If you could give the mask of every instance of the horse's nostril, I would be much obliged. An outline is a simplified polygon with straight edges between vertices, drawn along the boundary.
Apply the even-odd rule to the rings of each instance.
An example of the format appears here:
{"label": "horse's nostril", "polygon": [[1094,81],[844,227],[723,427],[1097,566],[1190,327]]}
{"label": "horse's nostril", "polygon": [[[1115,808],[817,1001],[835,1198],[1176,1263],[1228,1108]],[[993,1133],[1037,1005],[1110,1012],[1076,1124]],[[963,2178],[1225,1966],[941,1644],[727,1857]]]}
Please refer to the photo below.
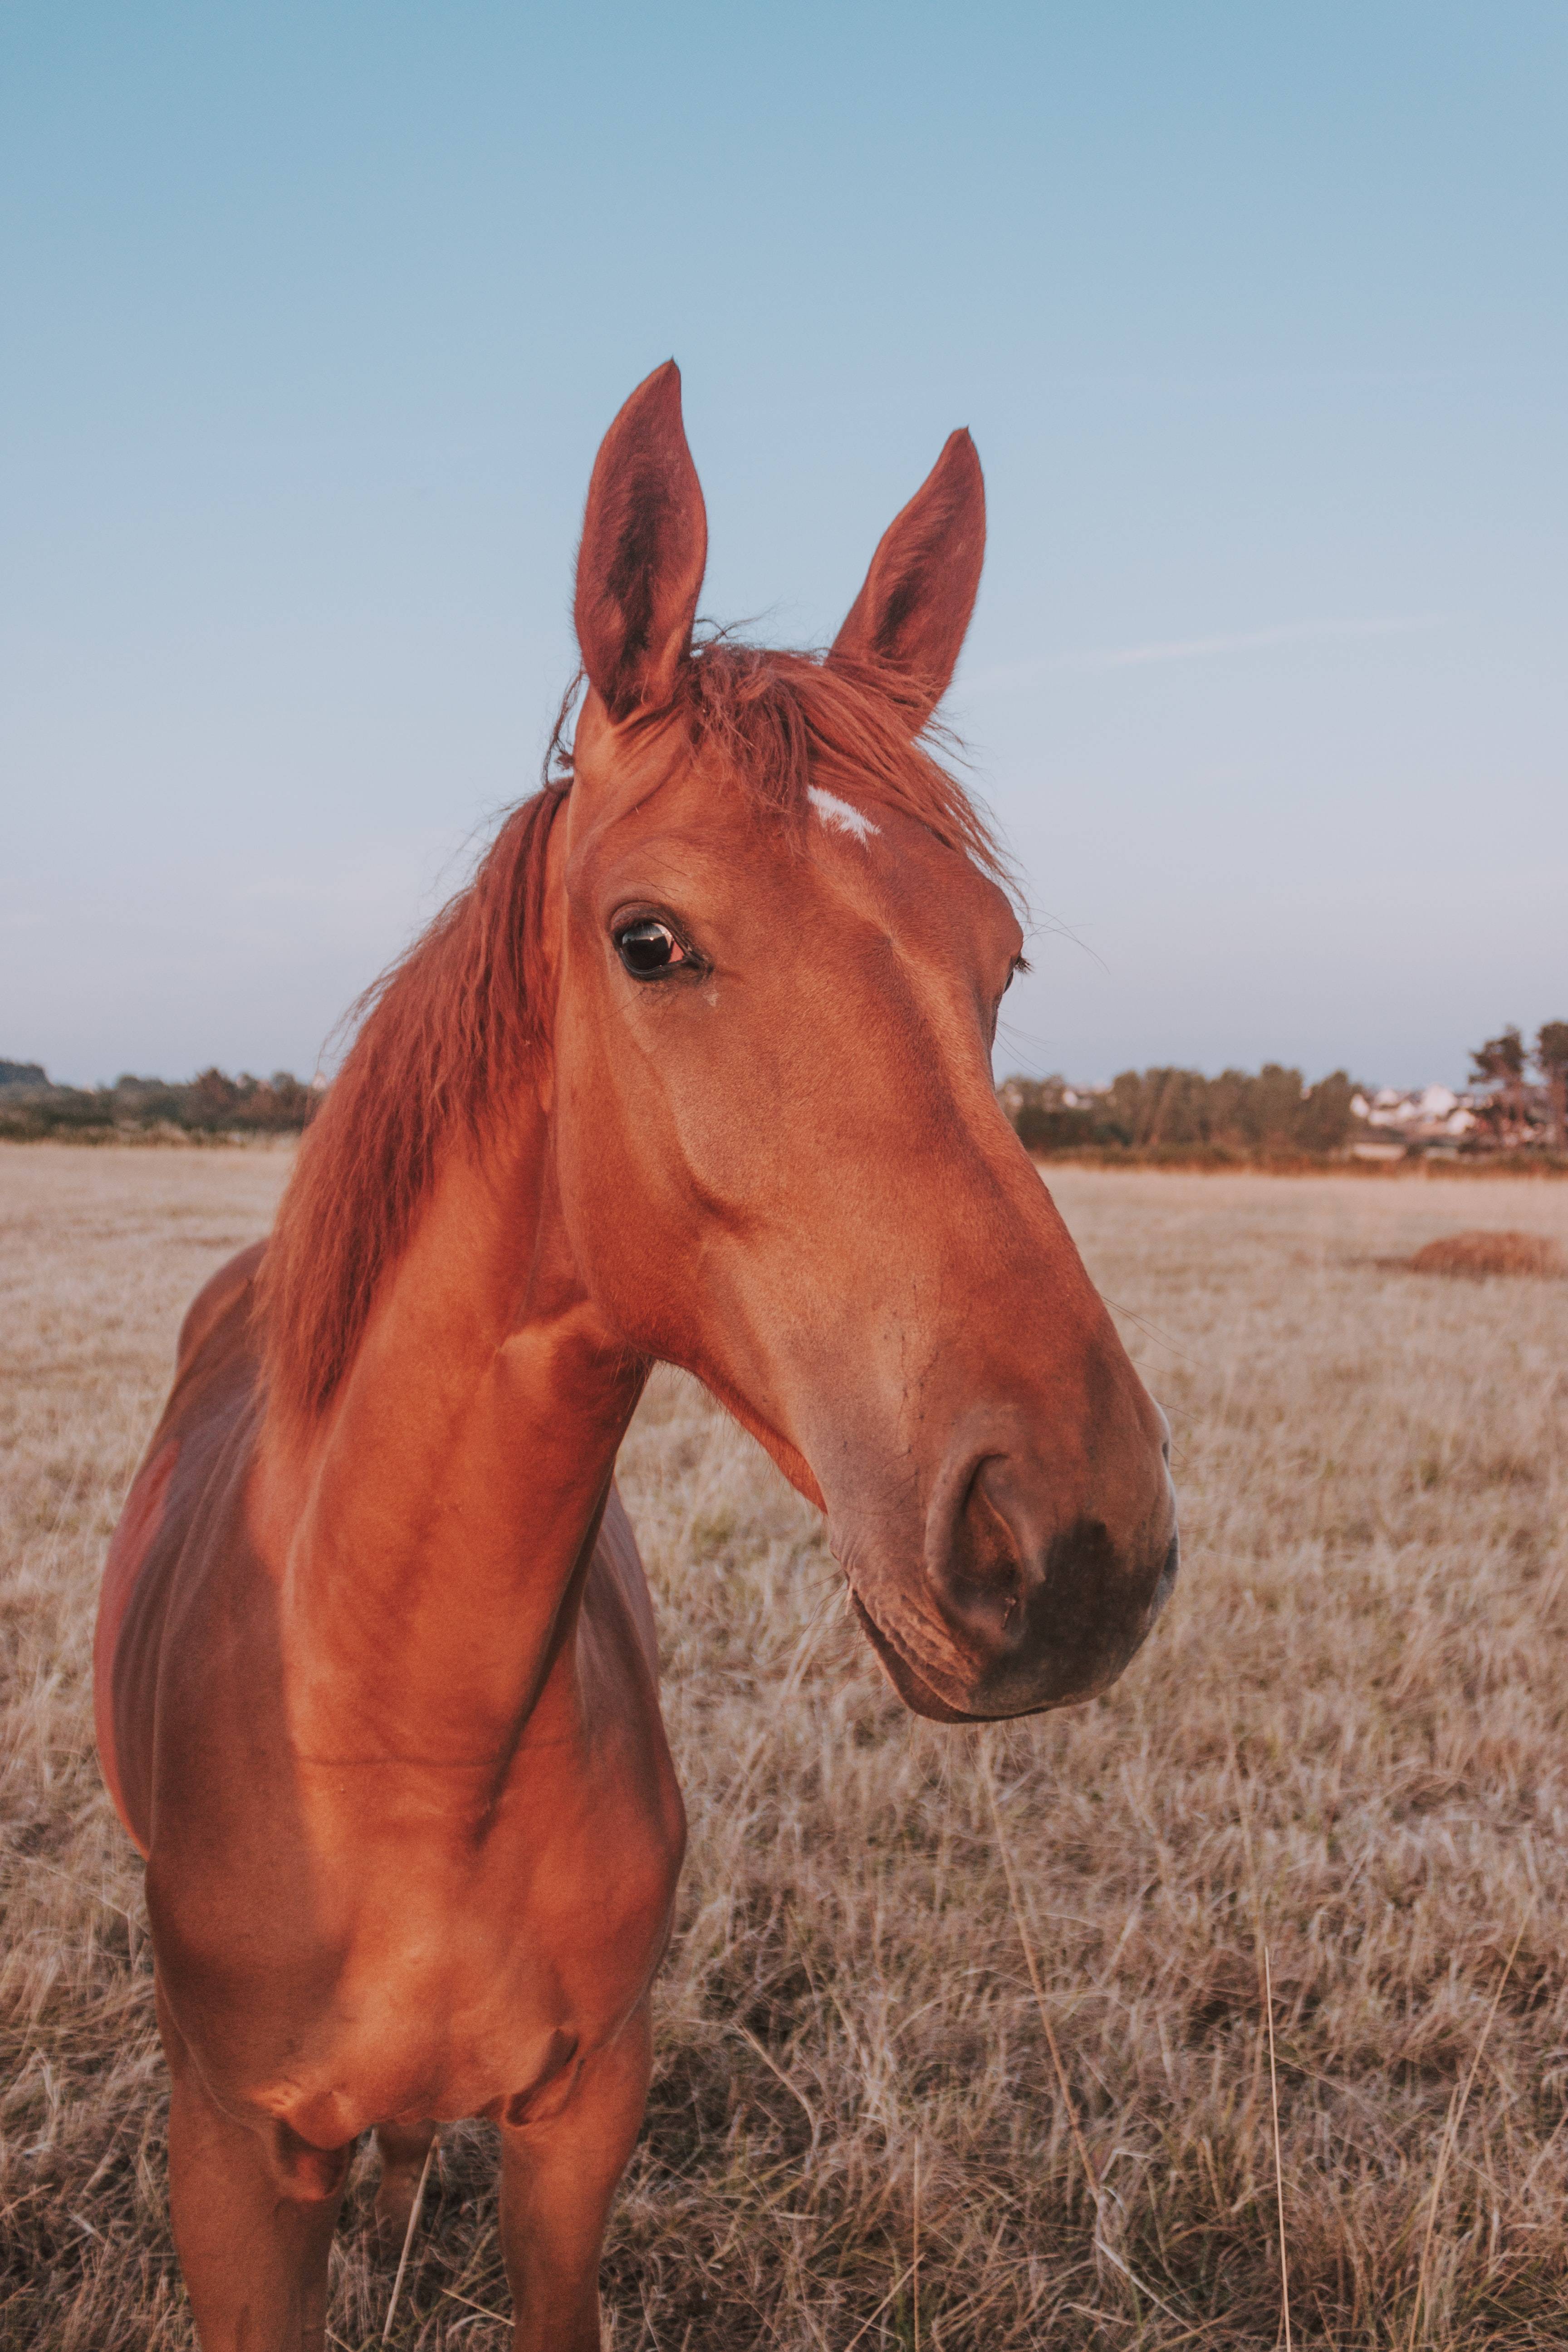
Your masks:
{"label": "horse's nostril", "polygon": [[976,1477],[963,1517],[963,1570],[977,1581],[1009,1586],[1016,1581],[1019,1566],[1016,1539],[1005,1517],[982,1487],[981,1477]]}
{"label": "horse's nostril", "polygon": [[1067,1476],[1026,1450],[1000,1444],[955,1454],[932,1501],[927,1524],[922,1601],[915,1635],[929,1661],[950,1660],[939,1669],[964,1696],[952,1701],[969,1714],[1009,1714],[1060,1704],[1107,1687],[1146,1636],[1176,1580],[1179,1555],[1169,1479],[1154,1475],[1145,1440],[1139,1455],[1139,1504],[1155,1503],[1155,1517],[1129,1528],[1088,1505],[1100,1499],[1092,1492],[1075,1511],[1062,1507]]}
{"label": "horse's nostril", "polygon": [[944,1613],[984,1640],[1010,1636],[1018,1627],[1024,1573],[1017,1539],[1005,1512],[986,1490],[987,1460],[974,1468],[945,1554],[932,1562]]}

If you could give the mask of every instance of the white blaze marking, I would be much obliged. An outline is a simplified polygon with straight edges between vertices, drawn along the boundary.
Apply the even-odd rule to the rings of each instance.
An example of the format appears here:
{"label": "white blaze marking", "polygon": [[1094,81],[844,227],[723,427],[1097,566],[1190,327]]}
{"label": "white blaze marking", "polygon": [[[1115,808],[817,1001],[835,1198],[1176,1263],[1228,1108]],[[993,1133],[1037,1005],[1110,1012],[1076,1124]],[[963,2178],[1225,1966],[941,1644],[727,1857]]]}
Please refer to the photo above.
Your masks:
{"label": "white blaze marking", "polygon": [[864,845],[871,835],[879,834],[879,827],[851,804],[841,798],[813,784],[807,788],[807,797],[818,815],[826,824],[853,836]]}

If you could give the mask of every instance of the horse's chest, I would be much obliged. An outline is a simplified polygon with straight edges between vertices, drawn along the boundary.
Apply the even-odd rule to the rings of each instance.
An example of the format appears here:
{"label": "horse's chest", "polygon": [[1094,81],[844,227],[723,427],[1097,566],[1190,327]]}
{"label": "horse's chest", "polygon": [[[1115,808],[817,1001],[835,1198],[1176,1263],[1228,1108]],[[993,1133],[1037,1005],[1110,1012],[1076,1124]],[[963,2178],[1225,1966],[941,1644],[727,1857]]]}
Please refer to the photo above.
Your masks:
{"label": "horse's chest", "polygon": [[[288,1922],[257,1923],[256,1972],[237,2010],[245,2021],[235,2047],[235,2005],[226,2004],[226,2086],[237,2099],[282,2118],[317,2145],[337,2145],[369,2124],[400,2116],[450,2117],[484,2113],[517,2120],[614,2035],[645,1996],[666,1944],[684,1839],[679,1795],[668,1771],[635,1769],[625,1757],[619,1770],[552,1781],[547,1770],[507,1793],[484,1828],[410,1818],[357,1830],[321,1807],[310,1881],[318,1892]],[[162,1964],[174,1966],[176,2011],[205,2006],[201,1938],[182,1956],[177,1937],[165,1938]]]}
{"label": "horse's chest", "polygon": [[502,1843],[489,1874],[499,1884],[448,1889],[448,1899],[412,1897],[406,1916],[383,1919],[359,1943],[341,1986],[373,2104],[395,2094],[369,2090],[390,2049],[399,2051],[403,2088],[395,2110],[460,2115],[522,2109],[574,2056],[605,2042],[644,1997],[666,1945],[679,1853],[645,1821],[606,1823],[599,1839],[554,1853],[534,1842],[513,1857]]}

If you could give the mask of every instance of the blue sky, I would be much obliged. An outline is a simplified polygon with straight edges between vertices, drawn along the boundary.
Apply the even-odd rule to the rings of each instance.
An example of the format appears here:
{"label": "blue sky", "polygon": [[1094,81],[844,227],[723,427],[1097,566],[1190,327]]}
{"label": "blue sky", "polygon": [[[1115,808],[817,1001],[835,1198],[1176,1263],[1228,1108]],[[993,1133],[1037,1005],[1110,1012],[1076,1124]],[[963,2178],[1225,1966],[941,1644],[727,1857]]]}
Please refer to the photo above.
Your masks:
{"label": "blue sky", "polygon": [[1295,5],[624,6],[12,5],[0,16],[0,1051],[77,1081],[222,1065],[310,1069],[341,1011],[461,877],[497,811],[528,789],[572,655],[569,573],[593,451],[625,393],[673,352],[710,516],[707,611],[800,643],[831,635],[882,530],[960,422],[973,429],[988,477],[991,557],[952,711],[1027,878],[1040,929],[999,1064],[1100,1077],[1129,1064],[1289,1061],[1401,1082],[1464,1076],[1467,1047],[1502,1023],[1568,1016],[1568,14],[1560,5]]}

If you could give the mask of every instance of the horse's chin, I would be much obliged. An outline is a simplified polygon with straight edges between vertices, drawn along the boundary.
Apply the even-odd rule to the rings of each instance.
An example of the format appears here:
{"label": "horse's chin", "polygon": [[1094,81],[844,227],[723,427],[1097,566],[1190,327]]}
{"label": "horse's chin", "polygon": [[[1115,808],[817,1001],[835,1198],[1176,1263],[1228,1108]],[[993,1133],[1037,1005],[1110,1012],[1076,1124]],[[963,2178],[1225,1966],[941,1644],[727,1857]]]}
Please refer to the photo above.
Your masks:
{"label": "horse's chin", "polygon": [[[942,1697],[898,1650],[852,1587],[849,1597],[864,1634],[895,1692],[910,1711],[926,1719],[950,1724],[978,1724],[998,1719],[994,1716],[963,1710]],[[1023,1714],[1043,1711],[1037,1707],[1015,1711]]]}

